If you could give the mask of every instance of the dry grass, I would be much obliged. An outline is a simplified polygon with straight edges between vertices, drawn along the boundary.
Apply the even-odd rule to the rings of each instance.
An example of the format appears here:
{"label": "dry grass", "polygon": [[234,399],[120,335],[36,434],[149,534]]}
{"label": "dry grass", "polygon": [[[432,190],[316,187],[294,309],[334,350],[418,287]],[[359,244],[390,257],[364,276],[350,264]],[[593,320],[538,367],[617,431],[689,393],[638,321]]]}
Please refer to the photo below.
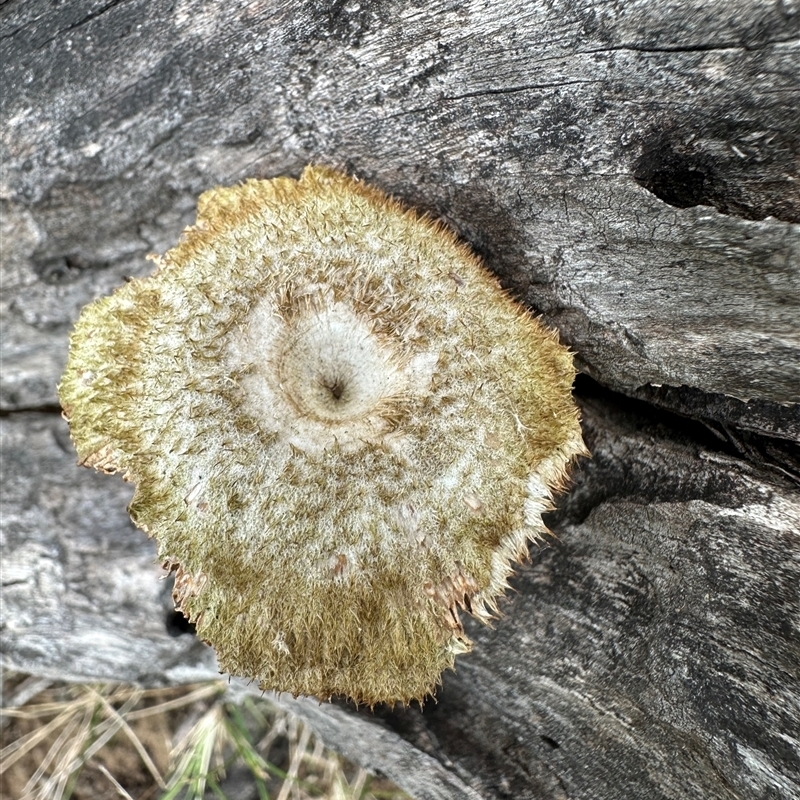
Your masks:
{"label": "dry grass", "polygon": [[148,690],[120,684],[88,685],[53,684],[43,679],[6,672],[3,676],[2,732],[0,758],[0,797],[24,800],[204,800],[305,800],[312,797],[334,800],[410,800],[389,781],[376,779],[325,748],[299,719],[273,707],[268,701],[255,698],[232,701],[223,681],[176,688]]}

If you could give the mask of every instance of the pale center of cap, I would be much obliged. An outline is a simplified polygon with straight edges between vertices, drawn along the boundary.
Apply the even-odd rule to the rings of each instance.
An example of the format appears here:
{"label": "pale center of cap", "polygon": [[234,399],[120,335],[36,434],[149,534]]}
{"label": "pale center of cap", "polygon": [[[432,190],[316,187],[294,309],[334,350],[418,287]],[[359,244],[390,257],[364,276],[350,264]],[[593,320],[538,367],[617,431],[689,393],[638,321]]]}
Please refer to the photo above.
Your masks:
{"label": "pale center of cap", "polygon": [[393,400],[402,390],[403,379],[392,359],[390,351],[362,321],[347,309],[340,306],[323,310],[309,317],[296,320],[285,332],[278,359],[280,382],[284,394],[301,415],[327,422],[339,423],[364,419],[379,409],[383,402]]}

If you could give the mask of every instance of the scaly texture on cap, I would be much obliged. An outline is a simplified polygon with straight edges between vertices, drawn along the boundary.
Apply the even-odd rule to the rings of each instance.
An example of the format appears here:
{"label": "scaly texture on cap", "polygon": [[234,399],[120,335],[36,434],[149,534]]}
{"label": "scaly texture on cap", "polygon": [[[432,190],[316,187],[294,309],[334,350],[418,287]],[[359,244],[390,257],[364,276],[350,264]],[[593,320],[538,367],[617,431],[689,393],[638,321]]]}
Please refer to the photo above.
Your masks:
{"label": "scaly texture on cap", "polygon": [[175,602],[217,652],[221,670],[257,679],[263,688],[324,697],[343,694],[366,704],[421,699],[434,690],[442,671],[471,646],[459,618],[460,608],[487,622],[515,562],[526,555],[528,541],[544,533],[541,517],[573,456],[585,452],[570,388],[575,376],[571,356],[548,330],[508,297],[465,246],[441,225],[404,208],[383,194],[329,168],[307,167],[299,181],[281,178],[208,191],[199,200],[198,219],[148,278],[133,281],[85,308],[72,334],[69,361],[58,392],[82,464],[109,472],[120,471],[137,486],[129,512],[137,525],[157,540],[164,565],[176,571]]}

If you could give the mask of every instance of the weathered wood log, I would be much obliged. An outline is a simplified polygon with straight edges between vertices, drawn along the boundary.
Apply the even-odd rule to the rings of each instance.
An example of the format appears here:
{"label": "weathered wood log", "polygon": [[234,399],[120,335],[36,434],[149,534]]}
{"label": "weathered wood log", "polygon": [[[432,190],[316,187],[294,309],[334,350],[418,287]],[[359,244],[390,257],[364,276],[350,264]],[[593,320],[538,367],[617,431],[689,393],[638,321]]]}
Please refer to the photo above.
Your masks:
{"label": "weathered wood log", "polygon": [[[514,582],[515,590],[494,630],[470,627],[477,646],[446,679],[434,705],[379,714],[384,723],[436,760],[421,770],[402,741],[381,728],[370,748],[367,713],[356,723],[313,703],[288,703],[322,728],[329,740],[374,769],[387,773],[421,797],[462,797],[461,780],[484,796],[553,797],[643,796],[678,798],[690,792],[707,798],[788,796],[800,786],[796,739],[798,715],[798,613],[800,500],[792,483],[726,453],[709,433],[704,440],[642,405],[620,410],[619,398],[583,397],[586,434],[595,457],[583,467],[568,498],[552,522],[559,538],[536,553]],[[20,414],[3,420],[4,606],[3,655],[10,663],[32,672],[74,679],[121,679],[150,683],[185,681],[215,674],[213,656],[191,637],[170,637],[168,593],[153,564],[154,549],[121,512],[128,492],[122,482],[71,469],[73,458],[63,425],[54,415]],[[453,775],[432,766],[446,764]]]}
{"label": "weathered wood log", "polygon": [[76,468],[66,429],[56,412],[55,385],[65,360],[68,330],[83,303],[148,270],[144,255],[173,245],[203,189],[253,176],[296,175],[308,161],[340,166],[449,222],[518,296],[559,330],[588,376],[577,386],[592,460],[584,463],[550,523],[558,536],[521,569],[495,629],[469,627],[476,644],[425,709],[363,711],[280,697],[352,758],[391,777],[418,797],[534,797],[763,798],[800,796],[800,454],[800,170],[800,10],[791,2],[557,2],[385,4],[331,3],[70,2],[12,1],[0,7],[3,73],[2,285],[0,291],[3,559],[3,660],[19,669],[76,680],[99,678],[169,684],[217,674],[212,653],[190,636],[170,636],[169,593],[153,560],[154,548],[123,513],[129,486]]}

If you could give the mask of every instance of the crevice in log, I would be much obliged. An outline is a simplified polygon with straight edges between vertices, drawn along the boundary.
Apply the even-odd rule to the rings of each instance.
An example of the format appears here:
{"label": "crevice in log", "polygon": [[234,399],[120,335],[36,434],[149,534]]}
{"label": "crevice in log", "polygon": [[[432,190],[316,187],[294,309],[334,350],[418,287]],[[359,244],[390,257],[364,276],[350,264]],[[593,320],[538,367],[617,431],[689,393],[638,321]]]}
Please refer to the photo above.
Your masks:
{"label": "crevice in log", "polygon": [[103,6],[87,13],[79,19],[63,28],[58,30],[55,35],[44,41],[40,46],[45,46],[59,37],[69,32],[77,29],[89,23],[115,7],[124,3],[127,0],[111,0]]}
{"label": "crevice in log", "polygon": [[196,635],[196,626],[184,616],[180,611],[175,610],[166,614],[165,619],[165,628],[167,633],[171,636],[176,637],[185,634]]}
{"label": "crevice in log", "polygon": [[176,638],[186,634],[196,635],[196,626],[176,608],[173,599],[173,593],[175,581],[175,574],[173,571],[164,578],[161,589],[161,604],[164,610],[164,624],[166,633],[171,637]]}
{"label": "crevice in log", "polygon": [[[800,406],[783,407],[773,403],[754,402],[746,403],[728,397],[700,392],[687,387],[642,387],[637,398],[616,392],[603,386],[585,374],[578,374],[575,386],[576,395],[584,400],[599,399],[621,412],[634,414],[650,424],[656,424],[664,429],[674,441],[691,442],[704,448],[779,474],[800,486],[800,438],[794,435],[800,428]],[[745,427],[747,414],[750,404],[773,420],[783,418],[784,425],[777,428],[773,435]],[[742,419],[735,425],[726,421],[727,417],[715,418],[712,411],[717,407],[731,413],[731,409],[738,409]]]}
{"label": "crevice in log", "polygon": [[[800,441],[800,405],[785,405],[761,399],[741,400],[732,396],[709,392],[688,386],[652,385],[639,386],[630,396],[653,406],[701,421],[703,424],[716,423],[758,435],[767,440],[777,439],[795,443]],[[719,434],[714,428],[714,432],[719,438]]]}
{"label": "crevice in log", "polygon": [[647,54],[682,53],[703,53],[715,51],[729,51],[742,50],[751,51],[777,45],[793,43],[796,38],[787,38],[763,41],[755,43],[737,42],[714,42],[680,45],[679,44],[658,46],[633,43],[626,43],[585,51],[581,53],[598,54],[621,51],[626,51]]}
{"label": "crevice in log", "polygon": [[654,132],[643,144],[642,152],[633,167],[633,175],[638,184],[667,204],[682,209],[697,206],[711,206],[721,213],[750,220],[763,220],[770,216],[786,222],[800,222],[800,201],[790,179],[779,181],[764,179],[768,171],[766,167],[778,149],[796,153],[800,150],[800,140],[790,132],[766,137],[766,133],[718,121],[708,125],[701,122]]}
{"label": "crevice in log", "polygon": [[40,405],[9,408],[4,408],[0,407],[0,418],[7,418],[12,416],[33,413],[56,414],[61,414],[62,410],[59,404],[45,403]]}
{"label": "crevice in log", "polygon": [[45,254],[34,254],[31,259],[34,270],[44,284],[61,285],[74,282],[80,279],[83,273],[88,270],[101,270],[110,266],[108,261],[93,261],[75,253],[71,254],[53,256]]}

